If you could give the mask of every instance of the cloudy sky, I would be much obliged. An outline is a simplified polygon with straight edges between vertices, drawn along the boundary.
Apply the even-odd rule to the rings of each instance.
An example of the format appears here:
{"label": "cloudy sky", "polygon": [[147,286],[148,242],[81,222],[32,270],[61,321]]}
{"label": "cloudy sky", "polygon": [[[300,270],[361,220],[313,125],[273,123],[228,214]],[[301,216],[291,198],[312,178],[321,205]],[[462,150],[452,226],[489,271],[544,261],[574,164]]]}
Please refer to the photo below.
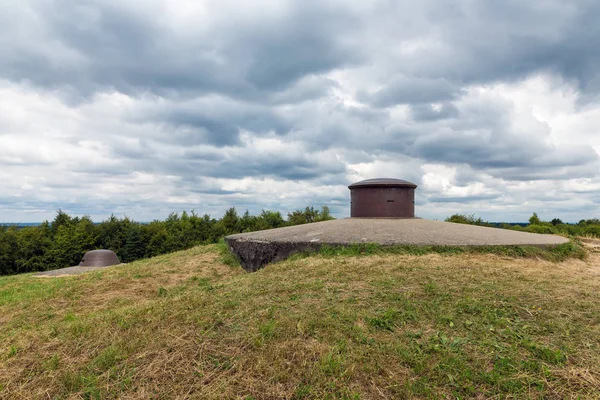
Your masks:
{"label": "cloudy sky", "polygon": [[195,0],[0,0],[0,222],[28,222],[52,219],[57,209],[99,220],[113,214],[146,221],[185,209],[220,216],[229,205],[256,213],[263,209],[286,211],[312,205],[329,205],[338,218],[349,215],[349,183],[371,177],[396,177],[417,183],[417,216],[442,219],[455,212],[472,213],[492,221],[524,221],[535,211],[543,218],[572,221],[600,216],[600,4],[597,0],[418,0],[376,0],[372,1],[320,0],[201,1]]}

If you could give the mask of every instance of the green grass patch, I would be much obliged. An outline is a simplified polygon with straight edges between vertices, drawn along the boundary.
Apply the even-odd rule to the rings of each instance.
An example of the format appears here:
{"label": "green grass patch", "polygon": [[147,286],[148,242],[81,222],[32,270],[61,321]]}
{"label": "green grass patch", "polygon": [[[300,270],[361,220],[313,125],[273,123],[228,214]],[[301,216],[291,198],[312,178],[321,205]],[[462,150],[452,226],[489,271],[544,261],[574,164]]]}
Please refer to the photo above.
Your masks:
{"label": "green grass patch", "polygon": [[346,256],[361,256],[394,254],[401,255],[413,255],[418,256],[430,254],[452,255],[469,254],[492,254],[500,256],[519,258],[535,258],[557,262],[563,261],[571,258],[584,259],[587,254],[584,248],[579,243],[572,241],[564,244],[547,247],[525,246],[433,246],[399,245],[384,246],[375,243],[353,244],[346,246],[336,246],[324,245],[316,252],[307,251],[297,254],[294,258],[300,258],[315,255],[320,255],[325,257]]}
{"label": "green grass patch", "polygon": [[240,267],[239,261],[235,255],[231,252],[231,250],[223,238],[217,243],[217,247],[219,254],[219,261],[223,263],[232,267]]}

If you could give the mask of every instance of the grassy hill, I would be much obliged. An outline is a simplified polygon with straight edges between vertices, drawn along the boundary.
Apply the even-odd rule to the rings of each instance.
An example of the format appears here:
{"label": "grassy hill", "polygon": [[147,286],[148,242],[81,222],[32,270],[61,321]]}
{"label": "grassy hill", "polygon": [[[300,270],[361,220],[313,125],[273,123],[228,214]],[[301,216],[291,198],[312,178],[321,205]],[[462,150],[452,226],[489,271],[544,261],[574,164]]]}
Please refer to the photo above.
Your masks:
{"label": "grassy hill", "polygon": [[38,398],[61,399],[89,398],[310,399],[477,398],[600,398],[600,257],[594,253],[584,261],[576,259],[558,262],[483,254],[332,256],[297,257],[251,274],[225,264],[217,245],[209,245],[80,276],[60,278],[35,278],[28,274],[0,278],[0,398]]}

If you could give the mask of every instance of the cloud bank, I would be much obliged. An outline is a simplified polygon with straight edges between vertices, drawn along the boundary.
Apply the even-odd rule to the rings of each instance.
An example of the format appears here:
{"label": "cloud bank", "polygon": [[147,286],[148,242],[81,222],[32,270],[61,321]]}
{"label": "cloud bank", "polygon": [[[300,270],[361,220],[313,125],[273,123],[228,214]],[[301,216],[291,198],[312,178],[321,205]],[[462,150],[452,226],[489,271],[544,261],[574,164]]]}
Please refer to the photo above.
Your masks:
{"label": "cloud bank", "polygon": [[523,221],[535,210],[542,218],[575,221],[598,216],[600,200],[600,54],[595,48],[600,39],[600,3],[593,1],[551,1],[527,3],[515,1],[375,1],[356,4],[340,1],[127,1],[90,1],[78,4],[65,1],[25,0],[7,5],[0,15],[0,222],[51,220],[57,208],[99,219],[114,213],[148,221],[186,208],[219,216],[229,205],[255,212],[265,209],[287,211],[309,205],[329,205],[338,218],[349,215],[349,183],[373,177],[397,177],[418,183],[416,214],[429,218],[443,218],[455,212],[476,213],[488,220]]}

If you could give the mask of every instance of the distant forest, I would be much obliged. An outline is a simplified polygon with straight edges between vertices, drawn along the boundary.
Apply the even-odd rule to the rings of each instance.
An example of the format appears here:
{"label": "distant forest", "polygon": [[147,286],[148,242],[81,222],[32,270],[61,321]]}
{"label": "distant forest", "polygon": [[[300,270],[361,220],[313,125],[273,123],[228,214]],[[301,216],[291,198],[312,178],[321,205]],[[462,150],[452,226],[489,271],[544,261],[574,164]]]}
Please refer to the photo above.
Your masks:
{"label": "distant forest", "polygon": [[163,221],[156,220],[149,223],[139,223],[127,218],[118,218],[113,216],[100,223],[94,223],[89,216],[71,217],[60,209],[52,222],[45,222],[37,226],[18,227],[14,226],[0,226],[0,275],[49,270],[77,265],[86,251],[97,249],[109,249],[114,251],[123,263],[189,248],[197,245],[215,243],[227,235],[322,221],[333,219],[327,206],[323,206],[320,210],[310,207],[288,213],[286,221],[280,212],[264,210],[258,215],[250,215],[247,210],[241,217],[235,208],[228,209],[221,219],[215,219],[206,214],[201,216],[194,212],[172,213]]}
{"label": "distant forest", "polygon": [[581,220],[576,224],[568,224],[556,217],[550,221],[542,221],[535,212],[529,219],[529,224],[515,223],[517,224],[499,223],[492,223],[484,221],[474,215],[455,214],[449,217],[444,221],[448,222],[459,223],[522,231],[526,232],[542,234],[556,234],[566,236],[600,238],[600,219],[589,219]]}

